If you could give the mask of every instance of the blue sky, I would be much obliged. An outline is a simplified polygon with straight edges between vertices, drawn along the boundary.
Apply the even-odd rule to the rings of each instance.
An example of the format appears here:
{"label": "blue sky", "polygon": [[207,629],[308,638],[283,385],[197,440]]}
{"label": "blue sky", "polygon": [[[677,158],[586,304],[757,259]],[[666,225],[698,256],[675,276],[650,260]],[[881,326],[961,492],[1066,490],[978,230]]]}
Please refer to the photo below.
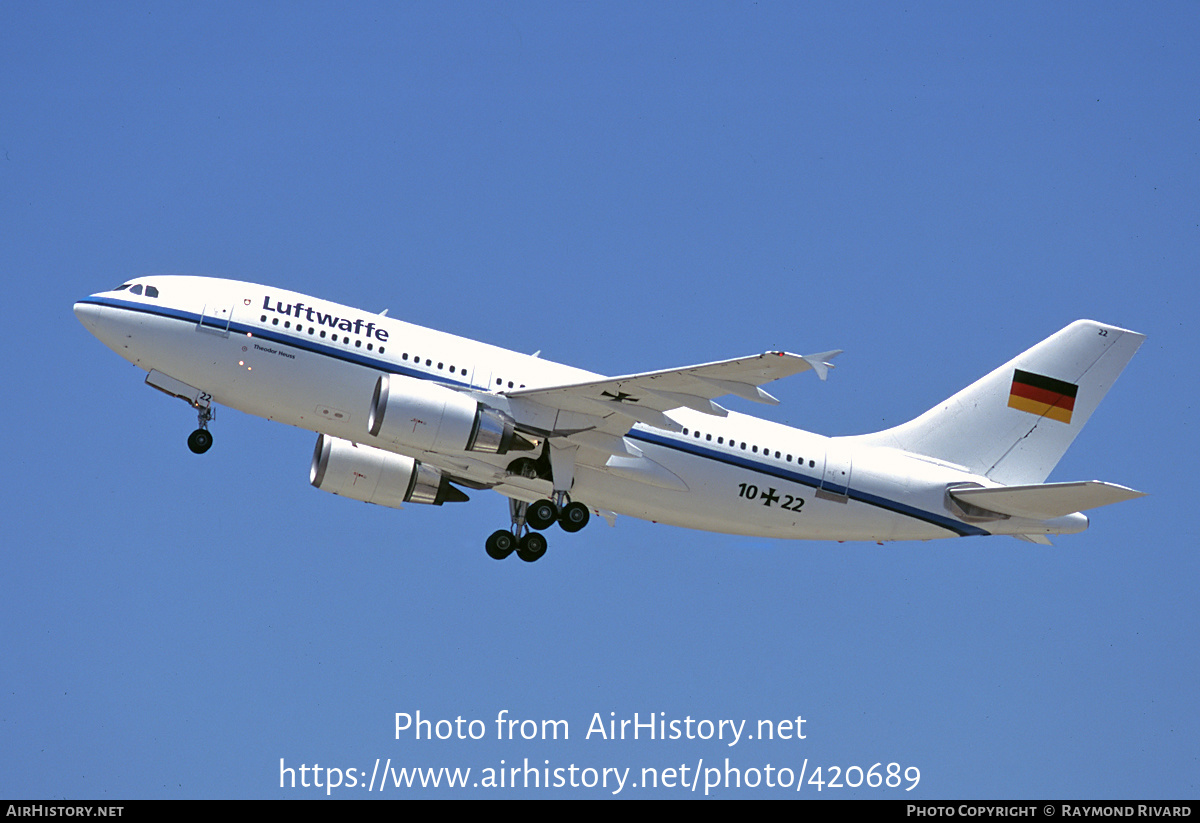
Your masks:
{"label": "blue sky", "polygon": [[[1193,4],[571,4],[80,4],[12,2],[0,5],[0,252],[10,344],[3,419],[5,533],[0,613],[0,797],[324,797],[324,789],[279,789],[279,765],[469,767],[627,768],[729,765],[742,769],[900,765],[921,769],[914,792],[825,788],[820,797],[1195,797],[1199,747],[1195,507],[1198,192],[1200,10]],[[757,540],[687,531],[625,519],[553,538],[539,564],[489,561],[482,540],[508,521],[504,499],[478,492],[468,505],[383,510],[318,492],[306,481],[313,434],[219,410],[212,452],[197,458],[184,445],[195,418],[89,335],[71,314],[72,301],[146,272],[207,274],[274,284],[608,374],[663,368],[768,350],[846,350],[827,384],[804,375],[776,384],[770,418],[828,435],[871,431],[907,420],[1074,319],[1085,316],[1144,332],[1149,339],[1050,479],[1107,479],[1149,492],[1148,498],[1094,512],[1090,530],[1045,548],[1002,538],[868,545]],[[592,716],[776,720],[804,716],[804,741],[585,740]],[[485,721],[482,741],[394,739],[395,713]],[[494,719],[503,709],[513,718],[567,720],[569,741],[496,741]],[[608,796],[599,788],[468,790],[466,796]],[[762,787],[715,790],[720,797],[797,795]],[[679,797],[684,789],[626,789],[621,796]],[[408,790],[386,796],[462,796],[464,792]]]}

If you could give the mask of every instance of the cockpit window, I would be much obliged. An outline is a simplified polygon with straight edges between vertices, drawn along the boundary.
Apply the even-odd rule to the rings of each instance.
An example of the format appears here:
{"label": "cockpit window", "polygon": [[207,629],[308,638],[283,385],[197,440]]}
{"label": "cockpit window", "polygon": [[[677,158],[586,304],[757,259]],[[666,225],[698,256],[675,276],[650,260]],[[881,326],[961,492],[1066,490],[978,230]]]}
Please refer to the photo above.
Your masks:
{"label": "cockpit window", "polygon": [[120,291],[128,289],[133,294],[142,295],[144,290],[145,296],[152,298],[158,298],[160,294],[157,287],[150,285],[145,285],[138,283],[127,282],[113,289],[113,291]]}

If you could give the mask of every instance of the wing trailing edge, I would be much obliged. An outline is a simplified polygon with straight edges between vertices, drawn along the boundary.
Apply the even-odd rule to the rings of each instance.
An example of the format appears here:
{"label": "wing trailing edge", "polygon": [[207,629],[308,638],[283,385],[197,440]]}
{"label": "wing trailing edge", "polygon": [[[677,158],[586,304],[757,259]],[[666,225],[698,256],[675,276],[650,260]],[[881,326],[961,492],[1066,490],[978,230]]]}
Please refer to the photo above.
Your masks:
{"label": "wing trailing edge", "polygon": [[585,428],[586,422],[611,434],[623,434],[635,422],[677,432],[682,428],[667,416],[669,411],[684,408],[719,417],[726,417],[729,411],[714,401],[718,396],[733,395],[759,403],[778,404],[778,400],[760,387],[764,384],[812,369],[824,381],[833,365],[830,361],[842,352],[838,350],[809,355],[800,355],[778,351],[693,366],[598,379],[579,383],[502,392],[504,396],[515,402],[529,402],[553,411],[558,423],[553,427],[560,430],[563,413],[582,415],[586,420],[574,420],[573,428]]}

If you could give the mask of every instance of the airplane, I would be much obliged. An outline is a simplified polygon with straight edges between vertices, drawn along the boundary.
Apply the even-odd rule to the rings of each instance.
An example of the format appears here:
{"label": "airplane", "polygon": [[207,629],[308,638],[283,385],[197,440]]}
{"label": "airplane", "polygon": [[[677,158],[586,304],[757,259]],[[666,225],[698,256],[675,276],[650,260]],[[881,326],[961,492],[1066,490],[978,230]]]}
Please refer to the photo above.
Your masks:
{"label": "airplane", "polygon": [[882,542],[1000,534],[1048,545],[1050,535],[1081,533],[1089,525],[1085,510],[1143,496],[1136,490],[1100,481],[1044,482],[1145,338],[1141,334],[1089,320],[1076,321],[909,422],[875,433],[830,438],[728,410],[715,401],[727,395],[772,405],[780,402],[761,387],[772,381],[811,370],[824,381],[839,350],[803,355],[777,351],[672,369],[609,377],[368,312],[282,289],[225,279],[171,275],[138,277],[75,303],[74,312],[84,326],[112,350],[147,372],[146,384],[187,402],[197,413],[198,427],[187,439],[192,453],[206,453],[213,441],[209,427],[217,404],[318,433],[309,479],[320,490],[387,507],[467,501],[467,490],[493,489],[509,499],[510,525],[486,538],[488,556],[536,561],[547,552],[545,531],[557,523],[565,532],[578,532],[596,513],[612,525],[618,515],[708,531],[771,538]]}

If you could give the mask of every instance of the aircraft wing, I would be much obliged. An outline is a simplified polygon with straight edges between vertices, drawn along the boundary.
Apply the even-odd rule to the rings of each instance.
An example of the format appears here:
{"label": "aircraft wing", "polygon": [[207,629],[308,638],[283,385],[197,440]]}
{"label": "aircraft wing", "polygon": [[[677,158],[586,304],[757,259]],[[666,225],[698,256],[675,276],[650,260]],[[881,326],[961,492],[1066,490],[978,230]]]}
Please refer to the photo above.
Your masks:
{"label": "aircraft wing", "polygon": [[635,421],[677,432],[681,427],[664,414],[674,409],[687,408],[724,418],[729,412],[713,401],[717,396],[734,395],[759,403],[776,404],[780,402],[760,387],[765,383],[813,369],[823,381],[832,365],[829,361],[842,352],[838,350],[809,355],[800,355],[777,351],[686,367],[614,377],[580,383],[504,392],[513,401],[528,401],[559,411],[556,433],[588,429],[623,435]]}

